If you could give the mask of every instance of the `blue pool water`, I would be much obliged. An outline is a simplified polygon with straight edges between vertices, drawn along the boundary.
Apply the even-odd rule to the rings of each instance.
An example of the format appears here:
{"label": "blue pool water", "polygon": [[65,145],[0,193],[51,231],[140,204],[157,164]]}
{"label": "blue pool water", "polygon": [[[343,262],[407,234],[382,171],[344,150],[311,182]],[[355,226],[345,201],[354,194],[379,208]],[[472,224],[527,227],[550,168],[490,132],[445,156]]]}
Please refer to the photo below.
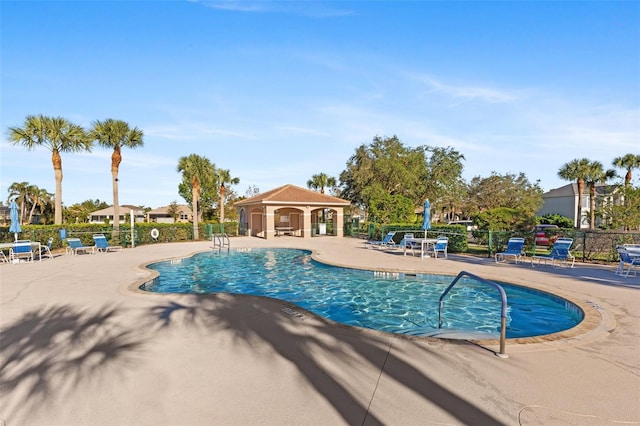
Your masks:
{"label": "blue pool water", "polygon": [[[155,263],[147,267],[160,272],[158,277],[143,285],[141,289],[152,292],[200,294],[217,292],[266,296],[290,302],[319,315],[344,324],[409,335],[430,335],[438,331],[438,298],[454,278],[450,276],[425,274],[412,275],[359,270],[330,266],[313,261],[309,251],[291,249],[237,249],[227,253],[203,252],[190,257]],[[565,330],[578,324],[583,318],[583,312],[574,304],[554,295],[518,286],[502,283],[508,298],[507,338],[538,336]],[[464,277],[445,298],[443,313],[443,330],[454,330],[467,333],[491,333],[490,337],[497,337],[500,329],[500,294],[495,288],[479,284]]]}

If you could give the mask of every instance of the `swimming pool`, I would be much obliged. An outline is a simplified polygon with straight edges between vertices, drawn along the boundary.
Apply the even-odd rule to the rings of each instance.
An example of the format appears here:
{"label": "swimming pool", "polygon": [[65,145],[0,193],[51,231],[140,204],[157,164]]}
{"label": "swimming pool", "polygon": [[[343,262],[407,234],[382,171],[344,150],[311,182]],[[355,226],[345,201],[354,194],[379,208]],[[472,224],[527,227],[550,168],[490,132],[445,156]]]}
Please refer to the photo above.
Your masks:
{"label": "swimming pool", "polygon": [[[310,251],[294,249],[235,249],[227,253],[205,252],[189,257],[154,263],[147,267],[160,273],[158,277],[142,285],[141,289],[149,292],[202,294],[218,292],[266,296],[286,301],[319,315],[340,323],[394,333],[413,335],[435,335],[438,330],[438,298],[454,277],[444,275],[391,273],[350,269],[326,265],[312,260]],[[576,326],[583,318],[583,312],[578,306],[557,296],[531,289],[500,282],[508,296],[507,325],[506,338],[529,337],[558,332]],[[494,288],[481,285],[464,277],[451,291],[445,301],[443,313],[443,329],[476,335],[486,333],[488,339],[499,336],[501,299],[498,291]]]}

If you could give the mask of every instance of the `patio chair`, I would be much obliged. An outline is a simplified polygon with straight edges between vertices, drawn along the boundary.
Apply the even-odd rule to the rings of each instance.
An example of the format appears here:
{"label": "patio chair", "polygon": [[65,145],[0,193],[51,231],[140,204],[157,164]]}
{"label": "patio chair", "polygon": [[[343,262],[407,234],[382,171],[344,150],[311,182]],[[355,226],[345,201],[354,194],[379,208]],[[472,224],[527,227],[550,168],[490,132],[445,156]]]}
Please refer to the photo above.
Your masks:
{"label": "patio chair", "polygon": [[[616,275],[624,276],[625,278],[629,276],[629,273],[633,271],[633,275],[636,276],[636,265],[640,265],[640,254],[636,255],[629,252],[627,248],[619,245],[616,249],[619,255],[620,261],[618,266],[615,272],[615,276]],[[624,267],[625,263],[629,265],[625,274],[625,269]]]}
{"label": "patio chair", "polygon": [[44,255],[49,257],[54,260],[54,257],[51,251],[53,242],[53,237],[50,237],[46,245],[42,245],[40,251],[40,258]]}
{"label": "patio chair", "polygon": [[67,238],[66,240],[68,244],[68,250],[71,255],[76,255],[80,252],[88,252],[91,254],[95,254],[96,246],[84,246],[79,238]]}
{"label": "patio chair", "polygon": [[513,237],[508,240],[507,247],[504,252],[500,252],[495,254],[495,262],[498,263],[501,261],[506,262],[509,257],[513,258],[516,264],[525,256],[523,250],[525,239],[520,237]]}
{"label": "patio chair", "polygon": [[534,254],[531,258],[531,266],[534,267],[534,260],[538,260],[538,265],[542,261],[546,262],[550,261],[555,268],[555,262],[557,261],[562,264],[567,265],[571,262],[571,268],[573,268],[575,263],[575,257],[570,252],[570,248],[574,240],[570,238],[557,238],[549,255],[538,255]]}
{"label": "patio chair", "polygon": [[407,248],[412,250],[412,256],[416,244],[411,241],[409,241],[414,239],[414,234],[412,233],[405,233],[402,239],[398,245],[398,247],[406,252]]}
{"label": "patio chair", "polygon": [[382,248],[386,247],[395,246],[395,241],[394,243],[393,238],[397,232],[393,231],[389,231],[382,240],[378,241],[367,241],[365,244],[372,247],[377,248]]}
{"label": "patio chair", "polygon": [[434,255],[435,258],[439,257],[438,256],[438,252],[439,252],[443,253],[445,258],[448,258],[448,237],[444,237],[440,236],[442,237],[438,237],[433,247]]}
{"label": "patio chair", "polygon": [[10,263],[18,263],[21,259],[25,259],[29,262],[33,261],[33,253],[31,244],[31,240],[19,240],[21,241],[16,241],[13,247],[9,249],[9,259]]}
{"label": "patio chair", "polygon": [[109,245],[106,238],[104,234],[93,234],[93,238],[95,242],[95,246],[98,252],[119,251],[121,251],[123,247],[121,246],[113,246]]}

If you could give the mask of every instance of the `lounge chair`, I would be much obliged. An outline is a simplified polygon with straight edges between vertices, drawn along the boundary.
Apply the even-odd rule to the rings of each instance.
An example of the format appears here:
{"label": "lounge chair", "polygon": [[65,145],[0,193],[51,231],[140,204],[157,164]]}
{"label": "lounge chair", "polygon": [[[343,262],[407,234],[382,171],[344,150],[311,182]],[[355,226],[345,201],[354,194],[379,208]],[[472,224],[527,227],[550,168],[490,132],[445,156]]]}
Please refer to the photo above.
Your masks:
{"label": "lounge chair", "polygon": [[[633,275],[636,276],[636,265],[640,265],[640,254],[631,253],[625,246],[619,246],[616,248],[619,255],[620,261],[619,265],[615,272],[616,275],[624,276],[625,278],[629,276],[629,273],[633,271]],[[625,274],[625,269],[624,267],[625,263],[629,265]]]}
{"label": "lounge chair", "polygon": [[84,246],[79,238],[67,238],[66,240],[68,244],[68,250],[72,255],[76,255],[80,252],[88,252],[91,254],[95,254],[96,246]]}
{"label": "lounge chair", "polygon": [[445,258],[448,258],[448,238],[446,237],[438,237],[433,247],[434,257],[437,258],[437,256],[438,252],[439,252],[443,253]]}
{"label": "lounge chair", "polygon": [[367,245],[376,248],[383,248],[393,246],[395,246],[395,242],[393,241],[393,237],[394,237],[396,233],[395,231],[391,231],[386,234],[384,238],[380,241],[370,241],[366,242]]}
{"label": "lounge chair", "polygon": [[10,263],[18,263],[21,259],[25,259],[29,262],[33,261],[33,253],[32,248],[31,241],[27,240],[19,240],[21,241],[16,241],[13,247],[9,249],[9,259]]}
{"label": "lounge chair", "polygon": [[523,250],[525,239],[520,237],[513,237],[508,240],[507,247],[504,252],[500,252],[495,254],[495,262],[498,263],[502,261],[506,262],[507,258],[512,257],[516,264],[525,256]]}
{"label": "lounge chair", "polygon": [[111,250],[112,251],[121,251],[123,247],[121,246],[112,246],[108,244],[106,237],[102,234],[94,234],[93,237],[97,251],[107,252]]}
{"label": "lounge chair", "polygon": [[566,266],[571,261],[571,268],[573,268],[575,263],[575,257],[570,252],[570,248],[574,240],[570,238],[558,238],[554,244],[550,254],[546,255],[533,255],[531,258],[531,266],[534,267],[534,260],[538,260],[538,265],[543,261],[545,262],[550,261],[555,268],[555,262],[558,261]]}

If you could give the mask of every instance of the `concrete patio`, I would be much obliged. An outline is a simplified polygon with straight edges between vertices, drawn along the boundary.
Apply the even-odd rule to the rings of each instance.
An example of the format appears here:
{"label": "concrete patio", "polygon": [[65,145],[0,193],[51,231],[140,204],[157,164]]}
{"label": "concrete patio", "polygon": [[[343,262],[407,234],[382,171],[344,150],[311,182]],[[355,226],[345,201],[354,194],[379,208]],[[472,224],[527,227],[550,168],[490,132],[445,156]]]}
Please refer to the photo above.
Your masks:
{"label": "concrete patio", "polygon": [[74,256],[59,254],[55,259],[0,267],[0,425],[316,425],[427,425],[431,424],[588,425],[640,424],[640,277],[621,278],[613,274],[615,267],[577,264],[574,269],[496,263],[491,260],[449,254],[449,259],[427,259],[366,248],[359,239],[328,237],[309,239],[281,237],[268,240],[240,237],[231,239],[232,247],[292,247],[313,250],[315,259],[336,265],[391,271],[455,274],[464,270],[486,278],[524,284],[559,294],[581,305],[588,317],[582,325],[556,336],[506,341],[507,360],[496,356],[497,343],[410,338],[338,325],[281,301],[257,297],[222,295],[197,296],[146,294],[135,289],[153,275],[140,265],[209,249],[210,242],[147,245],[114,253]]}

